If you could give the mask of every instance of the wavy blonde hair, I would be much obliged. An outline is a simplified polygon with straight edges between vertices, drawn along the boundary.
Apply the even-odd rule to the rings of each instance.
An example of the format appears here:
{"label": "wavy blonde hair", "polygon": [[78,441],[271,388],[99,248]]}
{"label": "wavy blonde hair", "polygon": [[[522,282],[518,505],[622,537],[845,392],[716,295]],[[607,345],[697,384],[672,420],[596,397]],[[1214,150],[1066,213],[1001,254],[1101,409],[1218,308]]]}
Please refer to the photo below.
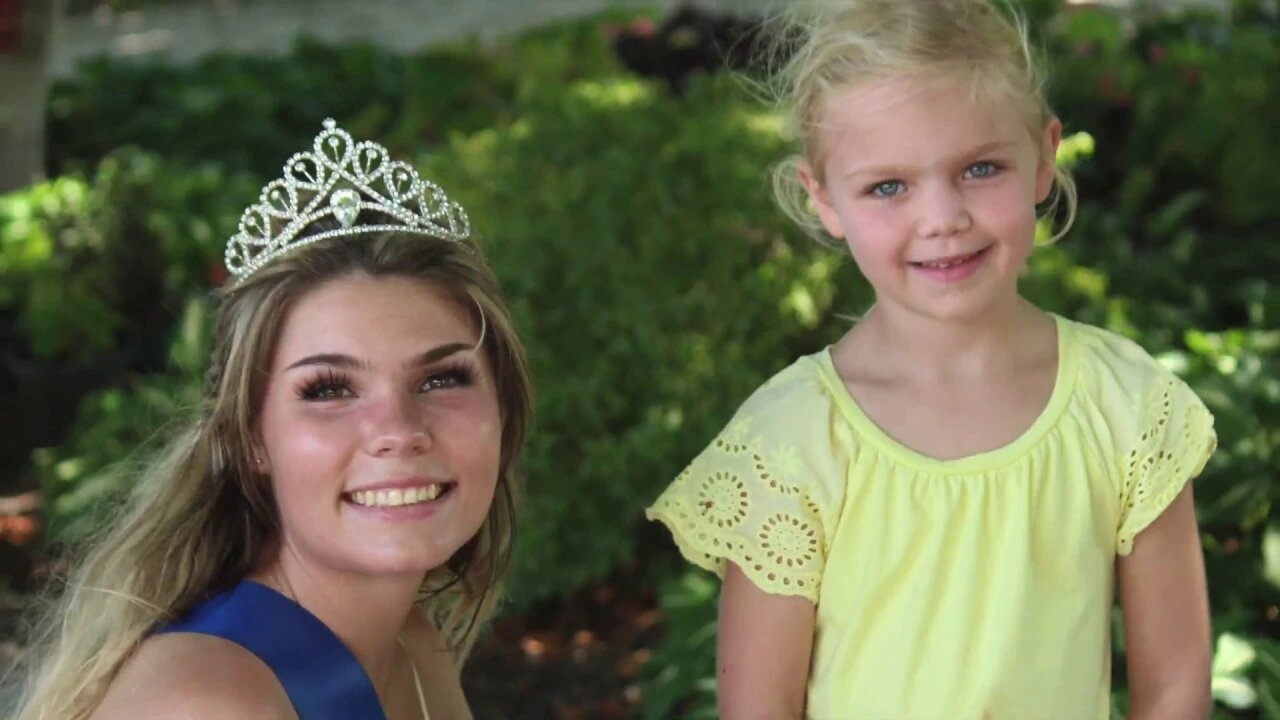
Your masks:
{"label": "wavy blonde hair", "polygon": [[[833,94],[886,78],[947,73],[969,83],[974,93],[996,93],[1015,102],[1029,132],[1037,142],[1054,115],[1045,96],[1042,63],[1033,51],[1024,18],[1014,9],[989,0],[843,0],[802,4],[774,20],[776,45],[773,97],[787,111],[789,124],[800,141],[800,151],[774,166],[772,177],[775,194],[782,211],[817,238],[828,240],[796,173],[805,162],[819,181],[824,177],[825,161],[822,133],[824,113]],[[1042,212],[1045,217],[1056,218],[1061,204],[1065,217],[1050,241],[1063,237],[1075,219],[1077,198],[1074,180],[1067,169],[1057,165],[1054,158],[1041,158],[1055,165],[1054,191]]]}
{"label": "wavy blonde hair", "polygon": [[128,656],[162,623],[178,617],[208,597],[234,586],[261,562],[276,538],[280,520],[270,484],[252,469],[251,437],[277,337],[291,305],[303,294],[325,282],[351,273],[416,278],[448,290],[487,327],[482,345],[493,370],[502,418],[499,476],[494,501],[478,533],[444,564],[426,575],[419,602],[438,621],[460,664],[474,643],[480,624],[493,613],[513,540],[517,494],[516,464],[531,417],[531,392],[524,352],[496,280],[477,247],[416,235],[380,234],[315,243],[277,259],[222,294],[203,406],[139,471],[121,516],[105,529],[73,567],[59,596],[51,596],[29,647],[28,673],[17,720],[78,720],[90,716]]}

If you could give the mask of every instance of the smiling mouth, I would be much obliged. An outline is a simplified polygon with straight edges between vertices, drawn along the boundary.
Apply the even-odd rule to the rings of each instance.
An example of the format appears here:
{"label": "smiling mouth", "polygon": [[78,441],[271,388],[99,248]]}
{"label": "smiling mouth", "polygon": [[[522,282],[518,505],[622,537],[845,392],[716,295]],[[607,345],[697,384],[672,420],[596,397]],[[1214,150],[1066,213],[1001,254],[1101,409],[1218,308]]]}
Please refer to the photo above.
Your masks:
{"label": "smiling mouth", "polygon": [[975,252],[962,255],[958,255],[934,260],[918,262],[909,262],[910,265],[917,267],[935,270],[944,270],[958,267],[977,259],[986,253],[991,248],[989,246]]}
{"label": "smiling mouth", "polygon": [[419,505],[436,501],[451,494],[454,487],[454,483],[433,483],[425,486],[371,490],[359,490],[344,494],[346,500],[360,506],[378,508]]}

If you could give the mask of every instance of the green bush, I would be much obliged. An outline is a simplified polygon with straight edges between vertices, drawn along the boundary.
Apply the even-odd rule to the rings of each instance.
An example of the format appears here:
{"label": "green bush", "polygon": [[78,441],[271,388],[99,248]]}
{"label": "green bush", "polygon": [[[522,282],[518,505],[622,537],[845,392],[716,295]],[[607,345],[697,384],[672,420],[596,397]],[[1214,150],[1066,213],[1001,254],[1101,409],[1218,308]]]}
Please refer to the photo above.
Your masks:
{"label": "green bush", "polygon": [[120,239],[108,230],[112,227],[110,192],[76,178],[63,178],[33,187],[27,191],[0,197],[0,302],[16,319],[20,346],[9,351],[49,360],[83,362],[115,348],[123,322],[120,312]]}
{"label": "green bush", "polygon": [[165,372],[137,377],[129,386],[98,391],[84,401],[70,439],[62,447],[36,450],[32,462],[44,497],[48,526],[47,541],[57,548],[69,548],[106,522],[127,488],[128,470],[136,462],[144,462],[148,451],[165,438],[165,432],[191,415],[200,406],[202,386],[201,378],[211,350],[212,312],[207,299],[191,299],[182,313],[167,354]]}
{"label": "green bush", "polygon": [[0,306],[17,317],[16,351],[49,360],[87,363],[112,354],[147,364],[135,356],[153,352],[155,343],[163,343],[187,294],[218,282],[225,240],[233,232],[243,207],[257,195],[259,183],[245,173],[226,173],[210,165],[182,169],[128,146],[112,153],[98,163],[89,179],[76,173],[0,197]]}
{"label": "green bush", "polygon": [[358,137],[376,137],[397,156],[437,145],[453,134],[476,132],[508,119],[521,81],[565,82],[616,70],[606,46],[600,42],[595,21],[578,21],[527,34],[495,51],[483,52],[474,44],[402,56],[369,44],[333,48],[301,37],[285,58],[213,54],[186,68],[155,62],[118,62],[103,57],[82,62],[75,76],[51,85],[47,126],[48,162],[53,173],[93,166],[120,145],[133,145],[156,153],[171,161],[198,164],[213,161],[230,170],[248,170],[260,177],[276,177],[291,150],[308,145],[327,116]]}

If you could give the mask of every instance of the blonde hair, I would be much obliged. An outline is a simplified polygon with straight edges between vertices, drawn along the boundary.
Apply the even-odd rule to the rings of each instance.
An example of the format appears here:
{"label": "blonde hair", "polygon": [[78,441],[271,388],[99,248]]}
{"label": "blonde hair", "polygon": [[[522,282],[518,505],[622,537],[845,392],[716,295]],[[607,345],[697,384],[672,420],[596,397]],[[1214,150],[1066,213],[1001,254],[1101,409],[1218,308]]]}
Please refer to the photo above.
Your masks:
{"label": "blonde hair", "polygon": [[[774,167],[772,179],[777,201],[786,214],[816,237],[826,237],[796,172],[806,162],[819,182],[824,178],[825,159],[821,135],[824,112],[833,93],[886,78],[945,72],[966,76],[974,92],[994,89],[1016,102],[1032,137],[1037,140],[1054,115],[1044,94],[1042,66],[1033,52],[1024,19],[1010,7],[1004,11],[991,0],[847,0],[801,6],[778,20],[775,57],[784,58],[775,75],[775,99],[789,111],[789,120],[801,144],[801,152],[785,159]],[[1075,219],[1077,199],[1075,184],[1068,170],[1054,163],[1054,189],[1043,215],[1056,218],[1060,204],[1065,203],[1065,219],[1051,240],[1064,236]]]}
{"label": "blonde hair", "polygon": [[205,399],[197,417],[182,427],[139,473],[122,515],[104,530],[70,574],[60,597],[51,597],[31,645],[26,686],[18,720],[79,720],[92,714],[127,657],[161,624],[180,616],[206,598],[234,586],[262,561],[280,526],[270,484],[252,468],[251,436],[276,339],[289,309],[298,297],[320,284],[351,273],[409,277],[431,283],[453,294],[486,330],[482,342],[494,375],[502,419],[499,476],[494,501],[478,533],[441,567],[425,576],[420,603],[441,625],[459,663],[467,656],[481,623],[493,613],[513,540],[517,494],[516,464],[531,417],[530,387],[524,352],[495,279],[478,248],[444,240],[405,234],[380,234],[315,243],[278,258],[223,294],[217,320],[213,358],[207,373]]}

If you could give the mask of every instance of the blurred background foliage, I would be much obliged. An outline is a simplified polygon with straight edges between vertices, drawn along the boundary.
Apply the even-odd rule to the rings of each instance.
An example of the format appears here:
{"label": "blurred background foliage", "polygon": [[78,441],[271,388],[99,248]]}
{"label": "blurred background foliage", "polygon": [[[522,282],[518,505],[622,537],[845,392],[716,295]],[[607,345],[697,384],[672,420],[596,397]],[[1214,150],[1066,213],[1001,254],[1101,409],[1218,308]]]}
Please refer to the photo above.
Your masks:
{"label": "blurred background foliage", "polygon": [[[214,56],[190,67],[94,60],[52,88],[48,124],[52,180],[0,197],[0,339],[21,397],[10,406],[32,451],[27,474],[44,494],[44,553],[54,557],[106,517],[145,448],[196,406],[209,339],[212,289],[223,280],[222,249],[242,210],[294,149],[308,145],[325,116],[410,158],[467,207],[512,303],[537,379],[538,423],[523,464],[528,488],[507,614],[528,613],[611,578],[653,592],[663,638],[643,660],[627,711],[646,718],[714,717],[715,580],[682,564],[663,533],[642,521],[641,510],[709,439],[753,388],[796,356],[835,340],[872,296],[847,256],[820,248],[787,223],[772,204],[765,169],[789,150],[780,115],[734,73],[697,71],[660,45],[674,35],[657,18],[614,13],[522,34],[494,46],[463,45],[402,56],[368,45],[328,47],[301,40],[286,58]],[[1196,486],[1218,643],[1214,669],[1215,718],[1280,718],[1280,438],[1280,25],[1256,3],[1238,2],[1233,13],[1130,13],[1064,8],[1055,0],[1027,0],[1026,11],[1046,48],[1053,78],[1050,93],[1068,131],[1060,159],[1074,167],[1082,193],[1078,223],[1066,239],[1036,251],[1025,284],[1027,294],[1047,309],[1133,337],[1187,379],[1215,413],[1222,446]],[[1122,643],[1116,648],[1114,705],[1119,716],[1127,706]],[[619,52],[625,39],[654,45],[656,65]]]}

